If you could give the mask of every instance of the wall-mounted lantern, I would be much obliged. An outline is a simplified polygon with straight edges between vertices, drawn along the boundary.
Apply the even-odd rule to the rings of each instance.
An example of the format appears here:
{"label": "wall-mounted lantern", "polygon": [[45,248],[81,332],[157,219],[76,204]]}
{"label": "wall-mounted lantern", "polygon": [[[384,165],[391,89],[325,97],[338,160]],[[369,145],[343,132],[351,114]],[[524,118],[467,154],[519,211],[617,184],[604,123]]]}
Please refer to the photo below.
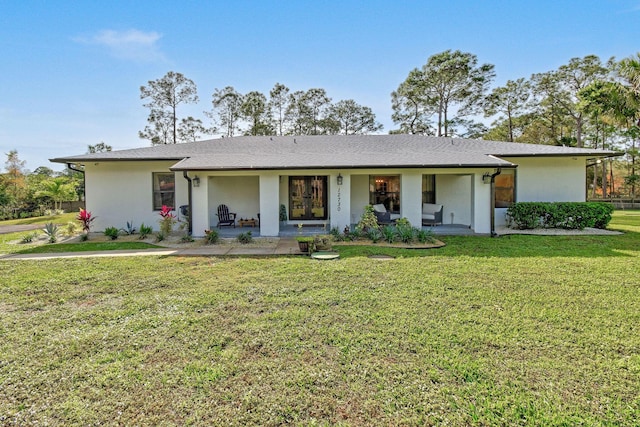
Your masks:
{"label": "wall-mounted lantern", "polygon": [[199,187],[200,183],[200,178],[197,176],[195,176],[192,180],[193,186],[195,187]]}
{"label": "wall-mounted lantern", "polygon": [[337,185],[342,185],[343,183],[343,178],[341,174],[339,172],[339,175],[337,177]]}

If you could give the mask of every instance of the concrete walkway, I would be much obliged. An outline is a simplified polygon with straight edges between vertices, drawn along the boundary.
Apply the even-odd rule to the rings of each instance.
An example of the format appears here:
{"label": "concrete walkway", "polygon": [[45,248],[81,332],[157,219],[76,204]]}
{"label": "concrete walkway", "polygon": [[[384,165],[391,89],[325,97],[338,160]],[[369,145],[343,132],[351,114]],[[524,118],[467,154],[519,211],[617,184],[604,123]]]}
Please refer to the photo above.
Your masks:
{"label": "concrete walkway", "polygon": [[259,256],[292,255],[301,255],[296,239],[291,238],[280,238],[275,246],[266,247],[243,245],[213,245],[201,246],[194,248],[167,248],[132,250],[93,251],[81,252],[45,253],[39,254],[12,254],[0,255],[0,260],[41,260],[61,258],[73,258],[143,256]]}

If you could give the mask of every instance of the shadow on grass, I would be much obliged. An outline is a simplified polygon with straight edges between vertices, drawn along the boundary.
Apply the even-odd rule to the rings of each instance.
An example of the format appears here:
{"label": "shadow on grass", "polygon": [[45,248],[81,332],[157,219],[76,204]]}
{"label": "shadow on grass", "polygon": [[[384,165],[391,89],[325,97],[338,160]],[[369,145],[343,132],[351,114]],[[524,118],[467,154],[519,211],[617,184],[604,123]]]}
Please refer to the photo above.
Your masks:
{"label": "shadow on grass", "polygon": [[492,257],[508,258],[529,257],[633,257],[640,255],[640,233],[628,231],[621,235],[542,236],[538,235],[506,235],[494,238],[474,236],[443,236],[441,240],[447,243],[445,247],[433,249],[396,249],[373,245],[363,246],[341,246],[337,243],[334,248],[342,258],[381,255],[386,255],[396,257],[418,257],[441,256],[454,257],[463,256],[487,258]]}

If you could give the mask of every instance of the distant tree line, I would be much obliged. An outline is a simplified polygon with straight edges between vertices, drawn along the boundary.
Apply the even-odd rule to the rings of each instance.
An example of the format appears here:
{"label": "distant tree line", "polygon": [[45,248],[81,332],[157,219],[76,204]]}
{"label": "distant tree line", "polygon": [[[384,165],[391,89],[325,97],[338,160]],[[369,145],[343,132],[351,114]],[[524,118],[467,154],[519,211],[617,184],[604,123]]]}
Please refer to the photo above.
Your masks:
{"label": "distant tree line", "polygon": [[[555,70],[534,74],[528,79],[522,78],[507,81],[505,85],[488,90],[495,76],[494,66],[489,64],[478,65],[477,57],[470,53],[448,50],[430,57],[424,66],[411,70],[407,77],[392,94],[393,122],[400,127],[390,132],[445,136],[459,136],[492,140],[609,149],[624,152],[625,156],[619,160],[594,163],[588,172],[592,197],[625,196],[634,197],[640,177],[637,172],[638,149],[640,144],[640,53],[617,62],[613,57],[604,63],[595,54],[573,59]],[[488,127],[477,119],[482,117],[494,119]]]}
{"label": "distant tree line", "polygon": [[179,73],[169,72],[162,78],[152,81],[140,88],[141,99],[146,100],[144,106],[150,109],[146,128],[138,133],[140,137],[148,140],[153,144],[167,144],[196,141],[203,136],[218,133],[228,137],[240,135],[277,135],[364,134],[382,130],[382,125],[376,121],[375,115],[369,107],[361,105],[352,99],[333,102],[324,89],[314,88],[304,91],[292,91],[285,85],[276,83],[268,96],[256,90],[242,95],[231,86],[215,89],[212,95],[212,109],[204,113],[212,122],[210,126],[205,126],[201,120],[190,116],[180,118],[176,108],[181,104],[195,103],[199,100],[195,83]]}
{"label": "distant tree line", "polygon": [[[466,52],[447,50],[430,57],[422,67],[413,69],[391,94],[392,120],[397,127],[389,132],[450,137],[480,138],[490,140],[611,149],[625,152],[621,160],[597,163],[588,171],[592,196],[625,195],[634,196],[640,177],[637,172],[638,149],[640,145],[640,53],[617,62],[613,57],[604,63],[595,54],[573,59],[556,69],[505,82],[503,86],[491,88],[495,75],[494,65],[478,63],[476,55]],[[212,108],[204,113],[212,121],[208,127],[199,119],[179,116],[177,111],[180,104],[196,103],[198,99],[196,84],[179,73],[170,72],[140,88],[140,95],[149,111],[148,124],[138,135],[156,145],[195,141],[206,135],[221,134],[228,137],[240,135],[274,135],[365,134],[383,130],[371,109],[351,99],[334,102],[322,88],[294,91],[277,82],[267,95],[255,90],[242,95],[231,86],[213,90],[211,99]]]}
{"label": "distant tree line", "polygon": [[[81,172],[67,168],[61,172],[57,172],[43,165],[30,172],[26,167],[26,162],[20,159],[17,150],[11,150],[6,156],[4,172],[0,174],[0,220],[37,216],[42,216],[48,211],[61,210],[63,202],[68,202],[82,200],[84,193],[84,178]],[[113,147],[101,142],[95,145],[89,145],[87,152],[92,153],[111,151]]]}

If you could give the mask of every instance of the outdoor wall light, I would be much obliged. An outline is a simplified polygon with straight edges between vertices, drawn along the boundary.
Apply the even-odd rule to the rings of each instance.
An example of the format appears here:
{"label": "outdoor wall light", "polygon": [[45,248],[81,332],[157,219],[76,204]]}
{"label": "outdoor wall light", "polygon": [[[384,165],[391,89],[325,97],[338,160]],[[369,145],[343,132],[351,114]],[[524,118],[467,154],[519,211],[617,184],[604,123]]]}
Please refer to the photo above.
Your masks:
{"label": "outdoor wall light", "polygon": [[343,178],[341,174],[339,172],[339,175],[337,177],[337,185],[342,185],[343,183]]}
{"label": "outdoor wall light", "polygon": [[491,182],[491,174],[487,172],[485,172],[482,177],[482,179],[483,183],[488,184]]}
{"label": "outdoor wall light", "polygon": [[192,180],[193,186],[195,187],[199,187],[200,183],[200,178],[197,176],[195,176]]}

